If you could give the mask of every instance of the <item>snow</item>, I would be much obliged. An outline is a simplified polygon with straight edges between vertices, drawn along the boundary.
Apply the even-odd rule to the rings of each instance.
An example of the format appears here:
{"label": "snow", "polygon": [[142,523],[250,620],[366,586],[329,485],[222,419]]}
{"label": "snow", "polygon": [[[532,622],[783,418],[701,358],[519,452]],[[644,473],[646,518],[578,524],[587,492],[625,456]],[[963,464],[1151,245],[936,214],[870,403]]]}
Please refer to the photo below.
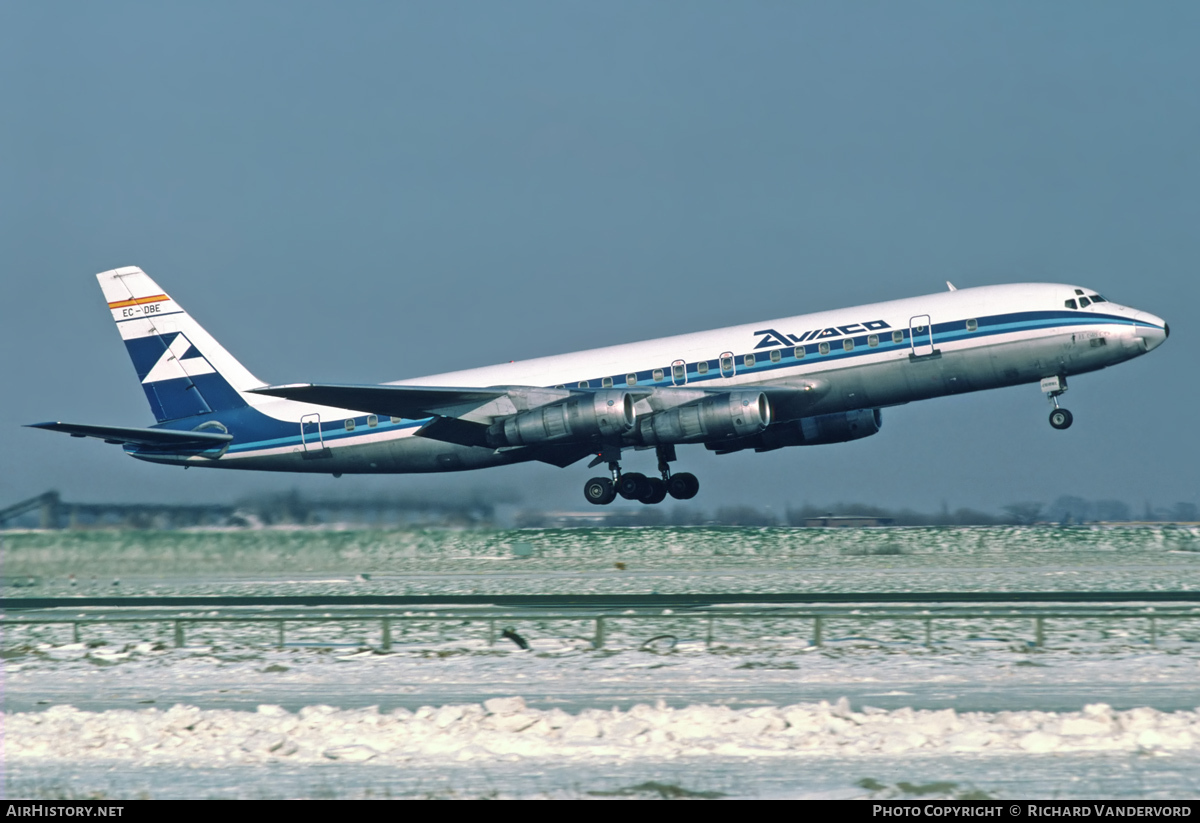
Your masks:
{"label": "snow", "polygon": [[[3,638],[5,786],[10,797],[210,797],[1077,797],[1168,798],[1193,794],[1200,763],[1198,620],[1159,618],[1153,643],[1145,621],[1052,620],[1038,648],[1030,620],[937,620],[929,647],[921,624],[830,618],[817,648],[808,620],[716,618],[712,647],[704,643],[705,623],[666,613],[653,619],[607,619],[604,649],[592,649],[593,622],[522,620],[515,625],[532,649],[498,639],[489,646],[487,620],[392,624],[392,650],[382,653],[379,621],[288,625],[286,648],[272,626],[215,623],[188,626],[184,648],[175,648],[170,620],[82,626],[78,643],[67,626],[9,628]],[[801,530],[641,530],[483,533],[356,532],[193,536],[141,534],[36,536],[9,550],[8,561],[40,579],[35,594],[92,593],[120,575],[124,592],[149,594],[456,593],[981,589],[1196,588],[1196,530],[1070,529],[861,530],[851,534]],[[516,560],[496,547],[518,538],[535,546],[535,556]],[[156,557],[155,577],[137,577],[149,557]],[[311,572],[274,577],[279,566]]]}
{"label": "snow", "polygon": [[432,761],[618,758],[656,760],[715,755],[743,757],[820,758],[851,752],[859,756],[900,756],[914,753],[1122,752],[1144,754],[1187,752],[1200,740],[1200,712],[1161,712],[1147,707],[1121,712],[1105,704],[1090,704],[1079,712],[975,712],[894,710],[852,711],[847,700],[745,709],[709,705],[671,706],[638,704],[626,711],[587,709],[578,713],[532,708],[516,695],[473,704],[380,711],[375,707],[347,710],[317,704],[291,713],[271,704],[254,711],[206,710],[180,704],[167,709],[83,711],[70,706],[54,706],[42,712],[21,712],[6,716],[6,755],[11,765],[29,761],[97,759],[143,765],[212,765],[284,759],[312,764],[328,760],[401,764]]}

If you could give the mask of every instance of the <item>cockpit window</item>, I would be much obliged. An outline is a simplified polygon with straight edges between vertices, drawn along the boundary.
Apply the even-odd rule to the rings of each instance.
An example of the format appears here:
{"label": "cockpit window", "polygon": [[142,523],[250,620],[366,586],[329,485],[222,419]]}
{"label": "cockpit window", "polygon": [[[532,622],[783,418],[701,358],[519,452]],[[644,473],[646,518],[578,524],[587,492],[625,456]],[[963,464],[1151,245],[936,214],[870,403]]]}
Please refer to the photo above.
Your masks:
{"label": "cockpit window", "polygon": [[1098,294],[1094,294],[1090,296],[1092,303],[1097,303],[1108,302],[1104,297]]}
{"label": "cockpit window", "polygon": [[1076,309],[1077,307],[1076,301],[1073,299],[1069,299],[1065,301],[1064,305],[1068,308],[1072,309]]}
{"label": "cockpit window", "polygon": [[1078,299],[1080,308],[1085,308],[1091,304],[1091,301],[1086,297],[1082,297]]}

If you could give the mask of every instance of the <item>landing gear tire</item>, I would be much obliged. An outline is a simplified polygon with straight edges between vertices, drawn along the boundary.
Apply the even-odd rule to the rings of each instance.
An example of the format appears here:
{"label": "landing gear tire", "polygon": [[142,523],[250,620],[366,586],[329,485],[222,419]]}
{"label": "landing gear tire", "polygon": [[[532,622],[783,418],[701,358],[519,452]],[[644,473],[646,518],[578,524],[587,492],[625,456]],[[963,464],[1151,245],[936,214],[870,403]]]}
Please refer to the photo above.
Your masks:
{"label": "landing gear tire", "polygon": [[1060,408],[1056,408],[1051,413],[1049,417],[1050,426],[1058,430],[1064,430],[1069,428],[1073,422],[1073,416],[1071,412],[1066,409]]}
{"label": "landing gear tire", "polygon": [[694,474],[684,472],[672,475],[666,484],[666,490],[673,498],[683,500],[690,499],[698,493],[700,483]]}
{"label": "landing gear tire", "polygon": [[648,493],[650,488],[648,484],[650,479],[644,474],[633,472],[623,473],[616,483],[616,493],[625,499],[634,500],[640,500]]}
{"label": "landing gear tire", "polygon": [[641,503],[649,505],[657,504],[663,501],[668,494],[667,483],[658,478],[645,478],[645,482],[647,487],[647,492],[639,498]]}
{"label": "landing gear tire", "polygon": [[602,477],[596,477],[588,481],[584,490],[586,499],[591,503],[597,505],[605,505],[611,503],[615,498],[617,493],[612,481],[608,478]]}

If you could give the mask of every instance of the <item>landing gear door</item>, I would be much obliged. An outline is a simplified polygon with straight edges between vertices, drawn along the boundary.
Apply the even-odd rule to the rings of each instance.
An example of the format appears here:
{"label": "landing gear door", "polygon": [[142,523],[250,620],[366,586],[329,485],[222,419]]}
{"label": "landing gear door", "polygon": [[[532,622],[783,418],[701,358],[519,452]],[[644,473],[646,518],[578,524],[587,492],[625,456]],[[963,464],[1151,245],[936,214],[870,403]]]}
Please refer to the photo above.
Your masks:
{"label": "landing gear door", "polygon": [[935,354],[931,321],[927,314],[911,317],[909,327],[911,356],[916,357],[929,356]]}
{"label": "landing gear door", "polygon": [[300,424],[302,445],[305,452],[317,452],[324,448],[320,417],[319,413],[313,413],[302,416]]}

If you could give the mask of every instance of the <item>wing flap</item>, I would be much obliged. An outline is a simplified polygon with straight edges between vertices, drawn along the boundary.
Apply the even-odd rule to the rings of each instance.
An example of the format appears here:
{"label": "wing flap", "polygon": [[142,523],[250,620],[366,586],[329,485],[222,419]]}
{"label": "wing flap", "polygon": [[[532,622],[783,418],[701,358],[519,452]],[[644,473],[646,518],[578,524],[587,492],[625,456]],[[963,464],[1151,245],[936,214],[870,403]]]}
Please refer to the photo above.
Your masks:
{"label": "wing flap", "polygon": [[206,431],[184,431],[167,429],[107,426],[58,422],[45,422],[26,426],[46,430],[63,432],[75,437],[89,437],[101,439],[108,443],[157,448],[217,448],[234,439],[231,434]]}

